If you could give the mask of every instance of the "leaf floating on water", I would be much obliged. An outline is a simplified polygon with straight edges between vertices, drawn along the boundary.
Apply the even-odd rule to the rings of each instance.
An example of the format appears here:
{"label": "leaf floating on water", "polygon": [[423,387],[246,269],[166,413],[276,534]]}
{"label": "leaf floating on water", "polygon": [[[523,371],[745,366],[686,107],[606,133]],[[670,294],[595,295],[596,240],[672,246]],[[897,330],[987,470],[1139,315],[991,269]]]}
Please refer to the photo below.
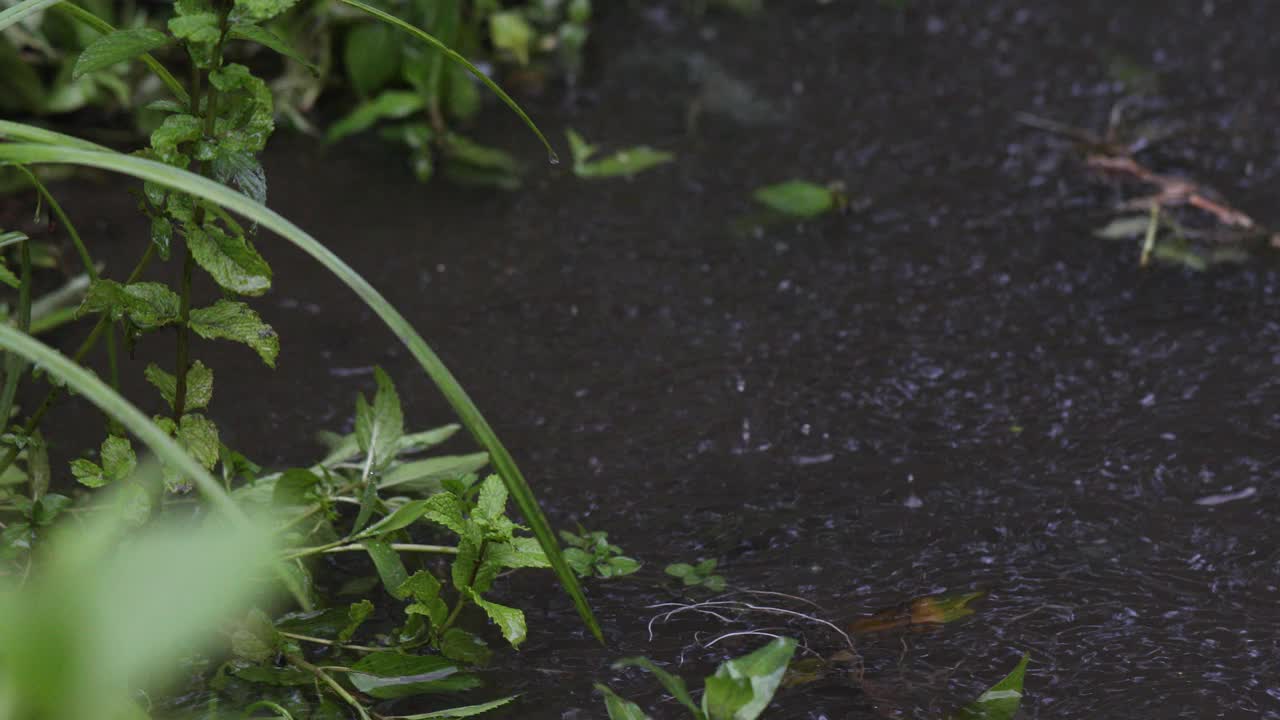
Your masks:
{"label": "leaf floating on water", "polygon": [[661,165],[673,162],[676,157],[673,153],[657,150],[647,146],[638,146],[618,151],[610,155],[596,160],[591,160],[599,150],[598,146],[590,144],[576,131],[570,129],[566,131],[573,159],[573,171],[576,176],[583,179],[599,179],[617,177],[625,177],[630,178],[637,174]]}
{"label": "leaf floating on water", "polygon": [[987,595],[983,590],[974,593],[939,596],[929,596],[915,599],[902,605],[880,611],[871,616],[854,621],[849,628],[852,632],[862,634],[880,632],[899,628],[947,624],[976,613],[968,605],[973,601]]}
{"label": "leaf floating on water", "polygon": [[752,194],[755,200],[773,210],[793,217],[808,218],[817,217],[840,207],[845,201],[838,185],[825,186],[802,180],[792,180],[785,182],[759,188]]}
{"label": "leaf floating on water", "polygon": [[1029,659],[1029,654],[1024,654],[1015,669],[998,683],[982,694],[977,700],[961,709],[952,720],[1012,720],[1018,711],[1022,697],[1025,672]]}

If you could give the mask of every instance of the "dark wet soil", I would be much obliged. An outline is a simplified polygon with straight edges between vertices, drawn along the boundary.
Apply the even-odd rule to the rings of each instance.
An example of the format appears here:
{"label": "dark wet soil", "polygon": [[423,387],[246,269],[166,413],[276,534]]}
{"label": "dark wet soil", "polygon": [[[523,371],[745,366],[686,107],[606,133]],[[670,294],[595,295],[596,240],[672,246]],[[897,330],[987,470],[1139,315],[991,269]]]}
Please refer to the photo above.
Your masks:
{"label": "dark wet soil", "polygon": [[[1016,124],[1019,110],[1097,129],[1127,89],[1107,73],[1119,57],[1156,72],[1156,109],[1186,129],[1149,160],[1210,182],[1264,222],[1280,223],[1280,75],[1276,75],[1280,4],[1202,0],[1161,3],[919,1],[902,17],[871,3],[777,2],[763,21],[617,9],[605,15],[592,64],[576,99],[534,102],[535,116],[554,133],[571,124],[595,142],[653,144],[678,152],[679,163],[629,181],[581,183],[561,168],[536,166],[539,150],[513,121],[492,112],[477,135],[520,149],[535,166],[525,190],[507,195],[416,183],[395,149],[361,138],[325,152],[306,139],[282,137],[268,157],[272,205],[332,246],[409,315],[488,413],[559,523],[601,529],[648,565],[640,578],[590,586],[611,646],[595,646],[548,580],[519,580],[509,598],[529,612],[531,639],[496,681],[526,694],[509,718],[603,718],[590,683],[604,680],[666,717],[678,716],[649,679],[606,669],[613,658],[644,653],[697,677],[717,658],[755,646],[757,638],[729,639],[705,651],[697,643],[749,626],[690,619],[645,630],[651,604],[673,599],[659,572],[666,563],[716,556],[732,586],[792,593],[814,600],[837,622],[926,593],[990,590],[975,615],[938,631],[862,639],[866,685],[835,681],[785,692],[771,718],[941,717],[1031,653],[1024,718],[1280,718],[1280,507],[1274,479],[1280,470],[1280,277],[1267,262],[1210,271],[1138,270],[1136,250],[1089,236],[1119,194],[1087,177],[1067,144]],[[304,463],[316,455],[314,428],[343,426],[375,363],[396,376],[417,427],[445,422],[446,410],[412,361],[342,287],[282,243],[261,243],[279,273],[275,291],[258,306],[284,337],[278,372],[267,372],[242,348],[214,349],[219,388],[213,412],[235,444],[267,464]],[[856,206],[850,214],[744,233],[734,230],[754,187],[794,177],[845,181]],[[744,111],[704,84],[708,67],[746,83],[759,101]],[[142,242],[123,201],[104,211],[99,233]],[[838,638],[806,627],[806,639],[818,652],[837,650]],[[1253,496],[1213,506],[1196,500],[1252,488]],[[54,422],[75,424],[69,407]]]}

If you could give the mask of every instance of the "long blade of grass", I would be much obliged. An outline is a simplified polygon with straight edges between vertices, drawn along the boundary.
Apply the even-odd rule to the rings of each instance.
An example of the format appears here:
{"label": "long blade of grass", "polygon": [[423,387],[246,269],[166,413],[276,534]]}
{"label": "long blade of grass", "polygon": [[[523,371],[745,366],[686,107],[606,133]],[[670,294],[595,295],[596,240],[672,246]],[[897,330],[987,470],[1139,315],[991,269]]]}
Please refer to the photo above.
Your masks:
{"label": "long blade of grass", "polygon": [[24,0],[18,4],[0,12],[0,32],[28,16],[62,0]]}
{"label": "long blade of grass", "polygon": [[10,139],[28,142],[57,145],[92,150],[111,152],[110,148],[71,136],[29,125],[4,120],[0,120],[0,139]]}
{"label": "long blade of grass", "polygon": [[[60,0],[24,0],[14,6],[0,12],[0,31],[21,20],[28,15],[51,6],[55,10],[63,13],[103,34],[114,32],[116,28],[92,13],[72,3],[67,3]],[[190,101],[188,92],[173,75],[149,53],[145,53],[138,57],[170,90],[179,101],[185,104]]]}
{"label": "long blade of grass", "polygon": [[477,78],[485,85],[522,120],[539,139],[547,150],[551,163],[559,163],[559,157],[548,140],[529,116],[502,88],[463,56],[452,49],[436,37],[395,16],[357,0],[339,0],[344,4],[353,7],[406,32],[441,51],[448,59],[460,65]]}
{"label": "long blade of grass", "polygon": [[[93,167],[129,175],[201,197],[268,228],[310,255],[349,287],[372,309],[411,352],[454,409],[463,425],[490,454],[491,459],[551,563],[553,569],[589,630],[603,644],[603,635],[575,575],[565,560],[555,536],[531,489],[510,454],[458,381],[407,320],[367,281],[326,247],[285,218],[234,190],[189,172],[156,162],[116,153],[21,143],[0,143],[0,160],[29,164],[69,164]],[[10,127],[11,137],[19,133]]]}

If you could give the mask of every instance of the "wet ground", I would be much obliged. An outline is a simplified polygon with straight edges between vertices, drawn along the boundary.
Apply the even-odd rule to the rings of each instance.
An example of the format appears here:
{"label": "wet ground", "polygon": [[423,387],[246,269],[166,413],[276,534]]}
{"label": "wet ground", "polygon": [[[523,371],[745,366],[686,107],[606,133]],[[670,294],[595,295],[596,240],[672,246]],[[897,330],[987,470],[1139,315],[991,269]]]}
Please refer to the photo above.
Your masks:
{"label": "wet ground", "polygon": [[[756,645],[750,637],[697,648],[729,627],[707,618],[645,628],[650,604],[672,599],[659,574],[665,563],[717,556],[731,585],[790,593],[814,600],[837,622],[919,595],[989,589],[976,615],[938,631],[862,639],[866,685],[834,681],[785,692],[772,718],[936,717],[975,695],[1031,652],[1024,718],[1280,718],[1280,505],[1273,480],[1280,469],[1280,277],[1269,263],[1213,270],[1137,269],[1137,251],[1089,237],[1118,193],[1087,178],[1067,144],[1016,124],[1019,110],[1096,128],[1127,89],[1113,77],[1124,61],[1155,71],[1156,106],[1187,130],[1149,160],[1163,170],[1195,173],[1273,224],[1280,187],[1280,78],[1275,74],[1280,5],[1243,2],[919,2],[903,17],[872,3],[778,2],[763,21],[615,9],[602,22],[596,54],[576,99],[547,98],[532,105],[545,128],[575,127],[594,142],[652,144],[678,152],[679,163],[629,181],[578,183],[562,167],[535,167],[524,190],[509,195],[417,184],[392,148],[361,138],[324,153],[302,138],[282,138],[268,157],[272,205],[329,244],[401,307],[453,368],[514,451],[557,523],[600,529],[648,565],[642,578],[589,586],[611,647],[596,647],[548,581],[519,581],[510,598],[529,612],[531,639],[497,679],[526,693],[511,718],[602,718],[591,682],[605,680],[665,718],[678,716],[647,677],[607,670],[610,659],[643,653],[697,676],[715,659]],[[409,358],[342,287],[281,243],[260,243],[279,273],[274,293],[258,306],[284,337],[278,373],[262,370],[251,352],[218,348],[214,415],[239,447],[272,465],[311,460],[313,428],[343,426],[375,363],[395,375],[416,426],[443,423],[446,410]],[[849,214],[742,234],[733,228],[757,186],[794,177],[845,181],[856,206]],[[476,134],[538,158],[537,146],[509,119],[494,112]],[[96,229],[109,237],[133,234],[123,200]],[[837,649],[837,638],[811,629],[806,638],[818,652]],[[1196,500],[1254,489],[1252,496],[1213,506]],[[724,76],[746,84],[722,93]]]}

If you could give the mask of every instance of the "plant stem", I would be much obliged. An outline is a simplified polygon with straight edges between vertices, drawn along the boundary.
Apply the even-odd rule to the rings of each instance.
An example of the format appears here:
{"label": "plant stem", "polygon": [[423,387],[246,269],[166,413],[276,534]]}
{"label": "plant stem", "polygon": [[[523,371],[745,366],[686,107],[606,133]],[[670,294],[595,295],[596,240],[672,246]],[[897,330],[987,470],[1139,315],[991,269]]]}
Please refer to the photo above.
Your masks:
{"label": "plant stem", "polygon": [[[55,385],[46,394],[38,408],[29,418],[23,429],[23,434],[28,435],[38,427],[40,422],[60,396],[63,388]],[[88,336],[82,343],[72,358],[74,362],[81,363],[94,346],[111,321],[110,315],[105,313],[99,319]],[[155,255],[155,244],[149,244],[148,248],[130,274],[125,284],[133,283],[140,277]],[[0,476],[10,467],[16,458],[18,450],[10,445],[0,457]]]}
{"label": "plant stem", "polygon": [[[324,545],[297,549],[280,558],[286,561],[320,554],[365,551],[366,547],[358,543],[350,543],[348,538]],[[456,555],[459,551],[455,546],[402,543],[392,543],[389,548],[397,551],[431,553]]]}
{"label": "plant stem", "polygon": [[337,647],[362,652],[382,652],[389,649],[366,646],[347,644],[316,637],[282,631],[278,631],[278,634],[285,637],[311,643]]}
{"label": "plant stem", "polygon": [[289,653],[284,656],[293,665],[312,674],[327,685],[343,700],[357,711],[362,720],[371,720],[369,715],[361,703],[322,669],[308,662],[301,656],[295,653]]}
{"label": "plant stem", "polygon": [[[21,267],[19,291],[18,328],[25,333],[29,333],[31,321],[31,303],[32,263],[30,248],[30,240],[21,241],[19,250]],[[0,429],[7,428],[21,374],[25,373],[26,363],[17,353],[7,353],[5,364],[5,382],[0,397]],[[5,453],[12,451],[16,458],[17,449],[13,447]],[[30,430],[23,434],[30,435]]]}

